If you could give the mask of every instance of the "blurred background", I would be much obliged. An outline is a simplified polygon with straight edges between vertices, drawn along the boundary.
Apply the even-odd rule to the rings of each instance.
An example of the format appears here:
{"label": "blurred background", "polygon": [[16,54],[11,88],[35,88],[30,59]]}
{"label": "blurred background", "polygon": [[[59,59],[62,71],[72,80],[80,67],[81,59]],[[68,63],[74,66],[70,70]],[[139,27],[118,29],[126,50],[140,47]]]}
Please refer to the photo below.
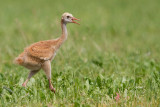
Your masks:
{"label": "blurred background", "polygon": [[[160,9],[160,0],[13,0],[1,0],[0,3],[0,97],[2,106],[16,103],[23,106],[27,104],[41,106],[51,104],[57,105],[61,104],[76,105],[96,105],[94,104],[107,106],[117,104],[114,98],[118,92],[121,96],[120,105],[127,105],[131,104],[136,105],[144,105],[146,104],[151,105],[155,104],[155,106],[159,105],[160,97],[160,55],[159,57],[160,49]],[[48,88],[47,80],[43,72],[37,74],[31,81],[29,87],[25,89],[21,87],[21,83],[27,78],[28,71],[22,67],[17,66],[12,63],[14,58],[18,56],[18,54],[22,52],[25,47],[35,42],[57,38],[61,35],[61,30],[60,23],[61,15],[65,12],[69,12],[75,17],[81,19],[80,25],[70,24],[67,25],[68,31],[68,39],[61,47],[52,63],[52,76],[54,86],[57,90],[56,94],[51,94]]]}

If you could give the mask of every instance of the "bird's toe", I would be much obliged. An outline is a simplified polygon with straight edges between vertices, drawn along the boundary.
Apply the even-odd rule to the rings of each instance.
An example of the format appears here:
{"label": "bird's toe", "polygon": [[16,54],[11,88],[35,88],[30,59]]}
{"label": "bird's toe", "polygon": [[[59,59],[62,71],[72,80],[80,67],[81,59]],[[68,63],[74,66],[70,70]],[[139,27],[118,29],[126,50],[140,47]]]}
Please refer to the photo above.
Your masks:
{"label": "bird's toe", "polygon": [[22,86],[25,87],[26,87],[26,83],[23,83]]}
{"label": "bird's toe", "polygon": [[55,93],[55,88],[51,87],[50,86],[50,90]]}

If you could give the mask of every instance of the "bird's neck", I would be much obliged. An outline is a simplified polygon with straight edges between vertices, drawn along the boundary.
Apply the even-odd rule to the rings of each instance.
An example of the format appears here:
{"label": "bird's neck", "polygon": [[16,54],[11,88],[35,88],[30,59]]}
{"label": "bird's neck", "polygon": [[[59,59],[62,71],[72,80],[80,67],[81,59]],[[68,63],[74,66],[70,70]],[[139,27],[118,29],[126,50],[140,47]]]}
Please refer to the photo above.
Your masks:
{"label": "bird's neck", "polygon": [[[57,39],[57,43],[55,48],[57,49],[60,48],[60,47],[64,42],[67,38],[68,33],[67,32],[66,22],[65,24],[62,18],[61,21],[62,35]],[[54,41],[55,43],[55,40]],[[54,44],[54,43],[53,42],[53,44]]]}
{"label": "bird's neck", "polygon": [[66,23],[63,22],[63,19],[61,19],[61,23],[62,35],[61,34],[60,41],[63,43],[67,38],[67,34],[68,36],[67,30]]}

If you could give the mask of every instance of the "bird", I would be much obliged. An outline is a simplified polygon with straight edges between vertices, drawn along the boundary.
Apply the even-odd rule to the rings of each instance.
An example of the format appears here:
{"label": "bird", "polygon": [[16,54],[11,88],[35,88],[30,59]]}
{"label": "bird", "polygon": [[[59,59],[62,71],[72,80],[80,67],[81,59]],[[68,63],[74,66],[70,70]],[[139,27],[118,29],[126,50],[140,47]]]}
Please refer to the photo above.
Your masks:
{"label": "bird", "polygon": [[70,13],[66,12],[62,14],[61,21],[61,26],[62,32],[61,36],[56,39],[46,40],[37,42],[32,44],[24,49],[24,50],[19,56],[14,59],[14,63],[18,65],[22,66],[26,68],[30,71],[28,76],[24,83],[21,85],[24,87],[26,87],[28,82],[32,76],[33,76],[37,73],[42,69],[44,71],[49,83],[49,87],[51,91],[55,93],[55,89],[52,84],[51,81],[51,63],[55,56],[57,51],[66,40],[68,35],[67,30],[66,24],[71,23],[80,24],[75,20],[79,21],[80,19],[73,17],[74,16]]}

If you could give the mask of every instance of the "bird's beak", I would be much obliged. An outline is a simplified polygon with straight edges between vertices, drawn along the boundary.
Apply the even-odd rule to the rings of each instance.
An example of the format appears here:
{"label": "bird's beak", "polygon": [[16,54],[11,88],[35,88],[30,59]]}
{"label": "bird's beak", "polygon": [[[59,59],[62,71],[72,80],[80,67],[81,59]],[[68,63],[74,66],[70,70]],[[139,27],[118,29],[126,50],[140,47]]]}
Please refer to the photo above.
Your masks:
{"label": "bird's beak", "polygon": [[72,23],[78,24],[81,25],[75,21],[74,20],[80,21],[78,20],[81,20],[74,17],[72,17]]}

